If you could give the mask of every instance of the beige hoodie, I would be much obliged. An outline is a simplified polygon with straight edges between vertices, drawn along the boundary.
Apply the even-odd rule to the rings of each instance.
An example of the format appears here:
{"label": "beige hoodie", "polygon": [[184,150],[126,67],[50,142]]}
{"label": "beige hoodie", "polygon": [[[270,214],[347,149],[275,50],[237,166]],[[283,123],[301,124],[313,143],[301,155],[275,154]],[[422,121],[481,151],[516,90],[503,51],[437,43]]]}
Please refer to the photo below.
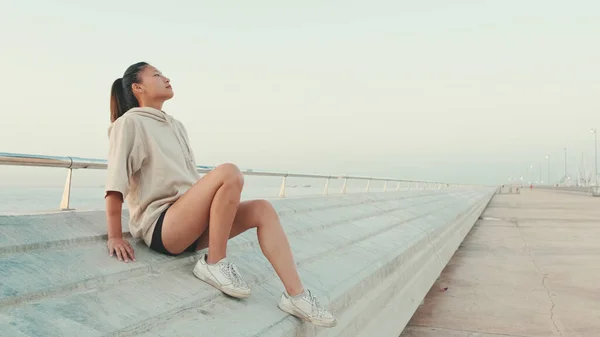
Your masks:
{"label": "beige hoodie", "polygon": [[200,179],[185,127],[177,120],[160,110],[148,107],[132,109],[116,120],[108,129],[109,139],[109,147],[107,177],[105,191],[117,191],[122,193],[128,204],[130,217],[129,230],[134,238],[142,237],[146,244],[150,245],[154,228],[159,215]]}

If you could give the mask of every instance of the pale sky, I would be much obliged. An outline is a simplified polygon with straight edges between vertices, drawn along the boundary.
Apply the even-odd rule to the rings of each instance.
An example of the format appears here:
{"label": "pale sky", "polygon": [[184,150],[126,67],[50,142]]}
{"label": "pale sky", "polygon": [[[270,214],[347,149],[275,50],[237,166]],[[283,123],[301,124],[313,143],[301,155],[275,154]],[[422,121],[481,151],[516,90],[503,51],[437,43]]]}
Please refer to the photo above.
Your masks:
{"label": "pale sky", "polygon": [[[583,152],[591,169],[595,146],[589,128],[600,127],[600,1],[501,0],[423,1],[115,1],[22,0],[0,2],[0,58],[3,76],[0,86],[3,116],[0,126],[0,151],[54,155],[107,158],[110,85],[130,64],[146,60],[171,78],[175,96],[163,109],[185,123],[198,164],[213,165],[231,161],[245,168],[336,174],[353,174],[472,183],[505,183],[509,177],[524,175],[530,164],[538,171],[541,162],[546,181],[546,154],[551,155],[551,174],[556,181],[564,172],[563,147],[568,149],[569,170],[572,175]],[[31,184],[63,185],[65,171],[38,168],[21,173],[19,168],[0,167],[0,185]],[[101,186],[104,181],[89,177],[89,184]]]}

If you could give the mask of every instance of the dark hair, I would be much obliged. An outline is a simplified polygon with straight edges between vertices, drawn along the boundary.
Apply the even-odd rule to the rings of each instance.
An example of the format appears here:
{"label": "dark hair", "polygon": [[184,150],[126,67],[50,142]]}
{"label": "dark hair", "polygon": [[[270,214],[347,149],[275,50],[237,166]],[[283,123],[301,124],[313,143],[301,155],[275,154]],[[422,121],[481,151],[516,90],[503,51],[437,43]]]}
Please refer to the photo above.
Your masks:
{"label": "dark hair", "polygon": [[145,62],[138,62],[127,68],[122,78],[119,78],[114,81],[111,88],[110,111],[110,118],[111,122],[115,121],[133,107],[139,107],[139,102],[133,93],[132,86],[133,83],[139,83],[139,73],[149,64]]}

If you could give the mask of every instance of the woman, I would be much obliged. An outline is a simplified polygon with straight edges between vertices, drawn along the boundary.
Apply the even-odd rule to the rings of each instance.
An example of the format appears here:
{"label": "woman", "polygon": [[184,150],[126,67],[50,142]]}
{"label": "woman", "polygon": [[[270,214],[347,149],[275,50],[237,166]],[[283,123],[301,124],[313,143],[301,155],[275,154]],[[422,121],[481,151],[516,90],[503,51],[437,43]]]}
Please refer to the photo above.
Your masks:
{"label": "woman", "polygon": [[278,304],[280,309],[319,326],[333,327],[337,321],[326,309],[322,308],[310,290],[305,290],[299,278],[289,244],[276,212],[267,200],[239,201],[245,178],[234,164],[222,164],[202,177],[198,174],[194,157],[185,128],[179,121],[162,111],[163,103],[174,95],[169,79],[154,67],[142,61],[129,67],[122,78],[116,79],[111,88],[111,125],[108,130],[110,140],[106,189],[106,199],[109,255],[124,261],[135,260],[133,248],[122,236],[121,212],[124,197],[128,203],[130,216],[129,229],[134,238],[141,237],[152,250],[171,256],[208,248],[208,253],[200,257],[193,270],[195,276],[230,296],[246,299],[251,292],[235,265],[226,258],[227,240],[256,227],[261,250],[272,265],[285,287]]}

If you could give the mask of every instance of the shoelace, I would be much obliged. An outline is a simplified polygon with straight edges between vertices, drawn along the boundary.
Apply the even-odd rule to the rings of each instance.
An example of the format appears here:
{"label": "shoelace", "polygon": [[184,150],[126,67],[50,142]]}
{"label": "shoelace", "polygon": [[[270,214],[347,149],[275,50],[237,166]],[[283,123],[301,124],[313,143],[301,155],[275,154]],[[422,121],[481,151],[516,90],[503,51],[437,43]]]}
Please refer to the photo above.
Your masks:
{"label": "shoelace", "polygon": [[245,287],[245,282],[234,263],[230,262],[231,263],[222,264],[221,267],[223,272],[230,278],[231,278],[235,285],[244,285]]}
{"label": "shoelace", "polygon": [[322,307],[321,307],[320,303],[316,297],[308,288],[304,297],[308,300],[311,305],[314,311],[315,308],[316,310],[316,315],[318,316],[322,316],[325,314],[326,310]]}

